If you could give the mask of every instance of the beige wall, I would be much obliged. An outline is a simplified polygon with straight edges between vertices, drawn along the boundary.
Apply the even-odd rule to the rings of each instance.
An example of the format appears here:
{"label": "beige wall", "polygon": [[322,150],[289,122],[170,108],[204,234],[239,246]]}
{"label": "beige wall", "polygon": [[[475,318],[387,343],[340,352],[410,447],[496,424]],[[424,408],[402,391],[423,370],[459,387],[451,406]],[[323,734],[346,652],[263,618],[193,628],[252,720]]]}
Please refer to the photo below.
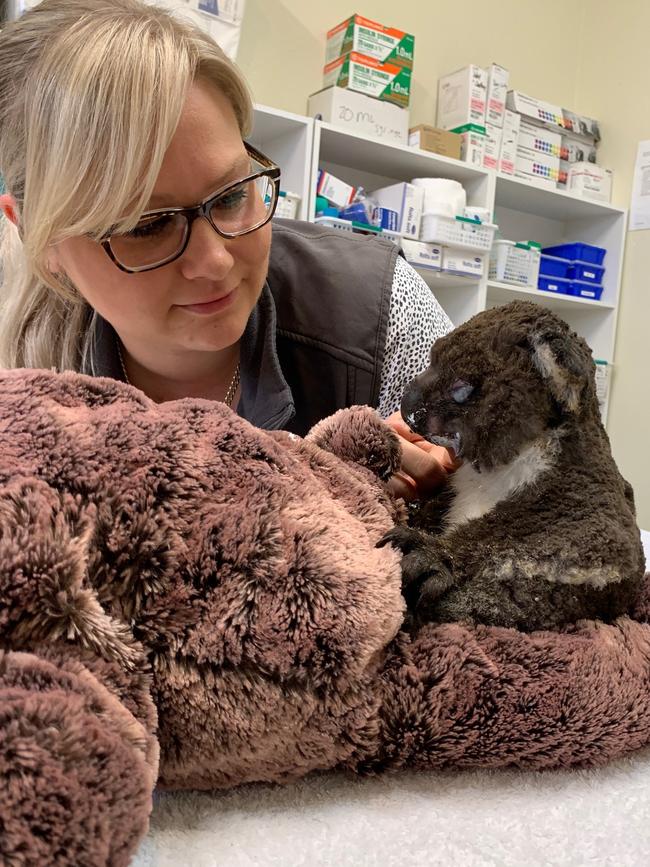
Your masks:
{"label": "beige wall", "polygon": [[[435,122],[437,77],[471,62],[486,65],[495,60],[508,68],[517,89],[598,118],[602,124],[601,162],[615,171],[614,203],[628,207],[637,142],[650,136],[650,72],[646,62],[650,17],[649,0],[578,0],[572,4],[562,0],[495,0],[491,3],[409,0],[398,5],[392,0],[330,0],[322,5],[304,0],[248,0],[238,60],[258,102],[304,114],[307,95],[321,87],[325,32],[354,12],[415,34],[414,84],[411,108],[412,123]],[[647,357],[650,352],[650,231],[630,233],[627,248],[618,331],[609,428],[616,460],[635,488],[641,525],[650,529],[650,459],[645,455],[650,446],[650,389]]]}
{"label": "beige wall", "polygon": [[[629,208],[637,143],[642,139],[650,139],[650,69],[647,62],[650,27],[650,4],[645,0],[624,0],[616,5],[609,0],[590,0],[586,3],[581,56],[576,78],[576,105],[586,113],[601,119],[603,139],[601,146],[602,162],[615,171],[614,196],[617,204]],[[634,486],[640,525],[650,529],[650,363],[650,230],[628,233],[616,343],[616,349],[609,429],[615,456],[621,470]]]}

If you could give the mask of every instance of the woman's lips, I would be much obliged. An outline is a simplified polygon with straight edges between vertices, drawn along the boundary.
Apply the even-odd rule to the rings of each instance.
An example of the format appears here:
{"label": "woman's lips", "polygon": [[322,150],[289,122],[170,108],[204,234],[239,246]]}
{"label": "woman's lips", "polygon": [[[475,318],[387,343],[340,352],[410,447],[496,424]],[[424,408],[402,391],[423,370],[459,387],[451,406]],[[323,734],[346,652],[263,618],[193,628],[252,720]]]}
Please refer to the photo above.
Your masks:
{"label": "woman's lips", "polygon": [[184,305],[177,305],[181,308],[190,312],[204,315],[214,313],[226,308],[231,304],[234,299],[236,292],[236,288],[229,293],[214,300],[203,303]]}

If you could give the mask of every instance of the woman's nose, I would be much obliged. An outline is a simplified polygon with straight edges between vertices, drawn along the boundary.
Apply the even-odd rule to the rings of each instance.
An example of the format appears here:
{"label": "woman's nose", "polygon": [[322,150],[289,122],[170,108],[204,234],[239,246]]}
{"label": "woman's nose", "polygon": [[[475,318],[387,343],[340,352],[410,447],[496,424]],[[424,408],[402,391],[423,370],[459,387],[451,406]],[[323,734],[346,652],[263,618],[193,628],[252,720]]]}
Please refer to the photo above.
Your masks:
{"label": "woman's nose", "polygon": [[200,217],[193,221],[189,242],[180,260],[181,271],[186,279],[207,278],[219,280],[226,276],[235,264],[235,259],[231,251],[230,246],[233,242],[223,238],[213,229],[206,218]]}

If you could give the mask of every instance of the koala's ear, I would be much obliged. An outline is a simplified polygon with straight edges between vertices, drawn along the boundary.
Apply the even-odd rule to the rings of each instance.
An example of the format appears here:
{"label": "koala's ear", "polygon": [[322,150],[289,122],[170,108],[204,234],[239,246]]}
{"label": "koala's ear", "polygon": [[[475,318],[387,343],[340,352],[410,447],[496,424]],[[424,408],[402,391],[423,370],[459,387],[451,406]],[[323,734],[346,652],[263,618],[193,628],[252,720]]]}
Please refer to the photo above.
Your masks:
{"label": "koala's ear", "polygon": [[551,392],[562,408],[571,413],[576,412],[579,407],[584,390],[593,374],[593,362],[590,349],[584,340],[571,332],[564,333],[549,329],[532,333],[529,337],[529,344],[532,350],[532,359],[535,366],[547,382]]}

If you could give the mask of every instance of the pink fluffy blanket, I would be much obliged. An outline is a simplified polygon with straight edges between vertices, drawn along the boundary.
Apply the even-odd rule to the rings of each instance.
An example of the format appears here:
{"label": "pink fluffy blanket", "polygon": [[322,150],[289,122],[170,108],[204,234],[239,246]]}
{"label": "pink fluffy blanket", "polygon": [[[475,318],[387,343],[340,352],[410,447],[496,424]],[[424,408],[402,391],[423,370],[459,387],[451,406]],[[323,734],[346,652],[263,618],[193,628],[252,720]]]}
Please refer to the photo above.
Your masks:
{"label": "pink fluffy blanket", "polygon": [[650,589],[647,585],[635,616],[607,625],[586,620],[559,633],[534,633],[459,624],[429,625],[413,638],[400,630],[404,612],[398,553],[374,544],[401,514],[381,481],[399,462],[397,440],[370,409],[345,410],[318,425],[306,439],[254,429],[222,405],[196,399],[157,405],[132,388],[113,381],[39,371],[3,371],[0,376],[0,862],[10,864],[127,864],[146,829],[153,787],[214,788],[254,781],[288,781],[314,770],[340,767],[364,772],[403,768],[500,767],[551,768],[600,764],[650,742]]}

